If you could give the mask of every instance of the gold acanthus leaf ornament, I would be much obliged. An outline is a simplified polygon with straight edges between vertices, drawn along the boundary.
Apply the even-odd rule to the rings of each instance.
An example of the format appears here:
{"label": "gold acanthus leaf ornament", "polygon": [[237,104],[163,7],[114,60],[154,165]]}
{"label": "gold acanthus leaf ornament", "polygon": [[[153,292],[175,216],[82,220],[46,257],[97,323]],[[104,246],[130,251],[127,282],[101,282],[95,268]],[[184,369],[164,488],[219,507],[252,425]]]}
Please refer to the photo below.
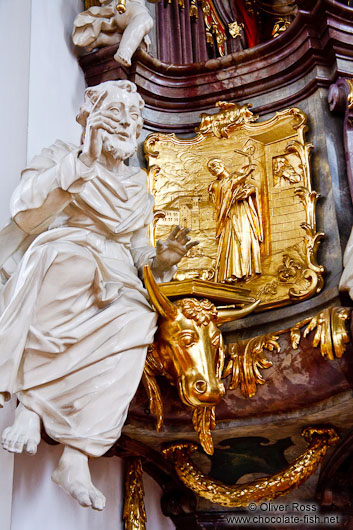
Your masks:
{"label": "gold acanthus leaf ornament", "polygon": [[145,509],[144,500],[143,475],[142,462],[140,458],[133,457],[126,460],[125,485],[124,505],[123,514],[124,525],[125,530],[145,530],[146,526],[145,524],[147,519]]}
{"label": "gold acanthus leaf ornament", "polygon": [[246,484],[230,486],[211,479],[202,473],[191,460],[190,455],[197,450],[197,445],[189,442],[173,443],[162,451],[165,457],[173,464],[178,477],[188,488],[198,495],[214,503],[227,507],[236,508],[248,506],[250,502],[268,501],[287,494],[293,489],[299,486],[309,478],[315,471],[329,448],[337,443],[339,438],[333,428],[322,428],[308,427],[303,430],[302,435],[309,444],[308,448],[290,465],[284,470],[274,475],[256,480]]}
{"label": "gold acanthus leaf ornament", "polygon": [[193,414],[193,425],[196,432],[198,433],[200,442],[203,448],[207,454],[212,455],[214,452],[213,438],[212,440],[211,430],[215,429],[216,425],[215,416],[215,406],[211,407],[203,407],[195,408]]}
{"label": "gold acanthus leaf ornament", "polygon": [[260,372],[260,369],[265,369],[272,366],[272,362],[265,358],[264,349],[271,351],[280,352],[280,346],[277,341],[278,336],[269,333],[262,336],[252,338],[248,340],[242,340],[228,346],[228,360],[223,373],[223,377],[231,376],[230,390],[235,389],[239,386],[244,397],[252,397],[256,394],[258,384],[264,384],[265,380]]}

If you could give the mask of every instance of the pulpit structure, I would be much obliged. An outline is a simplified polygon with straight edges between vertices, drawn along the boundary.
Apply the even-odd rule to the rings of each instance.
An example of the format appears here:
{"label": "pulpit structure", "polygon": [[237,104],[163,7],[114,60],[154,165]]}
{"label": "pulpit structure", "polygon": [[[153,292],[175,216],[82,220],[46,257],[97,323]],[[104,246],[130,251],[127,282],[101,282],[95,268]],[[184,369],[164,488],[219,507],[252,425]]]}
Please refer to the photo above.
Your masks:
{"label": "pulpit structure", "polygon": [[[143,144],[138,153],[139,161],[146,169],[149,188],[155,199],[155,217],[148,234],[152,243],[164,237],[174,225],[189,226],[193,238],[200,241],[181,262],[172,281],[157,286],[147,269],[144,278],[152,303],[159,314],[159,331],[149,350],[143,380],[132,403],[122,437],[110,452],[127,458],[125,528],[145,528],[141,469],[152,475],[163,488],[162,508],[179,529],[228,528],[239,514],[253,517],[251,527],[256,527],[255,515],[273,515],[273,504],[291,518],[302,505],[296,528],[308,528],[311,505],[319,528],[327,528],[328,517],[337,517],[336,528],[350,528],[353,522],[348,506],[352,504],[353,354],[351,330],[351,299],[338,289],[344,249],[353,223],[351,132],[353,57],[353,7],[334,0],[266,2],[259,0],[164,0],[146,5],[155,23],[150,50],[138,48],[129,68],[113,59],[119,45],[105,46],[82,54],[79,60],[89,86],[117,78],[133,81],[145,102]],[[199,374],[190,384],[189,374]],[[86,9],[100,2],[86,2]],[[277,529],[286,522],[278,519]],[[264,519],[261,528],[269,528]]]}

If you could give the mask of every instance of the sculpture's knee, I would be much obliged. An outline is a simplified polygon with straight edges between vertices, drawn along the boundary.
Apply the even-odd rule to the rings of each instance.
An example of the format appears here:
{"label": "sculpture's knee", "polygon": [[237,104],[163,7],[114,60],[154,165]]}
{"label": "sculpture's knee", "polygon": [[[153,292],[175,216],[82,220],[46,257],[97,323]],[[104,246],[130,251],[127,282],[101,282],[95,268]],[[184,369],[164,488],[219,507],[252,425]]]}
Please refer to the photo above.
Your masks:
{"label": "sculpture's knee", "polygon": [[133,26],[137,29],[141,30],[145,34],[149,33],[152,30],[153,26],[153,20],[147,10],[146,11],[145,13],[141,13],[133,18],[130,23]]}
{"label": "sculpture's knee", "polygon": [[144,26],[146,34],[150,32],[153,28],[154,24],[153,20],[149,14],[148,17],[146,15],[145,19]]}
{"label": "sculpture's knee", "polygon": [[43,279],[42,286],[50,287],[50,290],[73,291],[85,290],[93,284],[95,277],[97,265],[91,253],[85,248],[70,242],[52,242],[38,249],[40,259],[48,261],[48,266]]}

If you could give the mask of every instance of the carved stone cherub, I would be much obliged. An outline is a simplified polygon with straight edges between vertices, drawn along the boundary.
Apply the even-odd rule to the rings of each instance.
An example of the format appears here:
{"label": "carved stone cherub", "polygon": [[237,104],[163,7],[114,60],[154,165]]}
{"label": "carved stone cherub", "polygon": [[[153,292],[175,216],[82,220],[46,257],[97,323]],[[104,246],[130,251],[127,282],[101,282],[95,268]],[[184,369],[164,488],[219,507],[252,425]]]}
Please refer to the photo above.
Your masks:
{"label": "carved stone cherub", "polygon": [[59,141],[41,152],[23,172],[21,181],[14,193],[11,204],[13,220],[0,234],[7,251],[8,260],[2,250],[3,274],[8,279],[0,295],[0,407],[14,392],[19,400],[14,424],[3,432],[2,446],[9,451],[35,453],[40,439],[41,422],[50,437],[64,445],[64,452],[51,478],[82,504],[101,511],[105,504],[105,496],[92,485],[87,458],[101,456],[118,439],[144,368],[147,346],[152,342],[156,326],[156,315],[150,306],[141,279],[144,265],[149,264],[156,279],[168,281],[175,272],[176,264],[196,242],[191,242],[186,230],[176,227],[165,242],[159,242],[156,250],[147,243],[146,230],[152,219],[152,197],[147,193],[145,173],[139,168],[124,165],[124,161],[135,152],[142,125],[141,112],[143,101],[130,81],[110,81],[88,89],[77,119],[85,128],[85,143],[78,147]]}
{"label": "carved stone cherub", "polygon": [[143,41],[148,51],[150,43],[148,35],[153,26],[153,20],[146,7],[144,0],[127,0],[126,5],[126,9],[124,13],[119,13],[117,9],[118,4],[118,0],[99,0],[102,5],[101,7],[94,6],[79,14],[74,21],[74,28],[72,36],[74,44],[78,46],[85,47],[90,51],[97,47],[107,46],[116,44],[120,42],[119,48],[114,56],[115,60],[126,66],[130,66],[132,56]]}

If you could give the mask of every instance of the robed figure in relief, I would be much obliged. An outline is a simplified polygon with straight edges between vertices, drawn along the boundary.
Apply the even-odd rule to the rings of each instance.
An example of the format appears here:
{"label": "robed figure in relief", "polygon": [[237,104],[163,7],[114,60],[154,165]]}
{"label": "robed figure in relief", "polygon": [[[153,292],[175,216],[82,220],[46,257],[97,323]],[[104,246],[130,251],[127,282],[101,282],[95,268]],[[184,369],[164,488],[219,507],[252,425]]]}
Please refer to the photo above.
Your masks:
{"label": "robed figure in relief", "polygon": [[11,206],[13,221],[0,234],[8,255],[0,254],[3,276],[7,281],[0,296],[0,406],[15,392],[19,400],[14,425],[4,430],[2,446],[9,451],[35,453],[40,439],[41,421],[49,436],[66,446],[52,478],[83,505],[103,510],[105,498],[91,483],[87,457],[101,456],[119,438],[128,409],[143,372],[147,347],[153,340],[156,324],[156,314],[150,307],[142,281],[144,264],[149,264],[157,280],[169,281],[175,272],[177,263],[193,245],[185,230],[175,229],[166,241],[158,243],[155,250],[148,244],[146,229],[152,218],[152,196],[146,192],[146,175],[140,168],[126,166],[124,161],[136,151],[138,136],[142,127],[141,113],[143,101],[130,81],[110,81],[88,89],[77,120],[85,127],[85,143],[79,147],[58,141],[32,160],[13,195]]}
{"label": "robed figure in relief", "polygon": [[207,165],[210,173],[216,177],[209,188],[216,209],[216,237],[218,241],[218,246],[214,281],[222,283],[233,283],[240,279],[246,279],[261,272],[260,244],[263,240],[263,234],[260,207],[258,197],[258,191],[255,184],[247,181],[254,168],[250,165],[245,167],[243,172],[238,172],[231,174],[227,171],[223,162],[218,159],[210,159]]}

